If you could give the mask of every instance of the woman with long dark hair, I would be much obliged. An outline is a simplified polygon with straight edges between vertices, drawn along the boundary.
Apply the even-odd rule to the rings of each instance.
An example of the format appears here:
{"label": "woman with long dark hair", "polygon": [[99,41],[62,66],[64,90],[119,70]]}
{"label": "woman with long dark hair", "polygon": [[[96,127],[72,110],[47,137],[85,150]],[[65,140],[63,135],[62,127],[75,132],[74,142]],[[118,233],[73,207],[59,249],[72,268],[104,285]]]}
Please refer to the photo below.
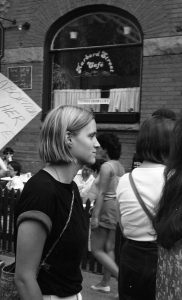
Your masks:
{"label": "woman with long dark hair", "polygon": [[[155,300],[155,287],[157,264],[157,250],[156,235],[152,224],[153,216],[160,199],[164,183],[164,174],[165,166],[170,150],[171,133],[174,126],[173,120],[155,116],[145,120],[141,126],[137,139],[136,148],[136,152],[142,162],[140,166],[133,169],[131,173],[126,173],[120,180],[116,191],[118,200],[119,218],[122,232],[126,239],[124,244],[121,249],[120,255],[118,288],[119,290],[119,299],[124,300]],[[139,193],[136,192],[135,187]],[[139,200],[141,197],[141,203]]]}
{"label": "woman with long dark hair", "polygon": [[156,300],[181,300],[182,298],[182,117],[176,123],[173,133],[172,138],[171,151],[165,174],[165,184],[156,217],[154,221],[154,225],[157,233],[157,239],[159,246],[158,268],[157,272],[156,291]]}

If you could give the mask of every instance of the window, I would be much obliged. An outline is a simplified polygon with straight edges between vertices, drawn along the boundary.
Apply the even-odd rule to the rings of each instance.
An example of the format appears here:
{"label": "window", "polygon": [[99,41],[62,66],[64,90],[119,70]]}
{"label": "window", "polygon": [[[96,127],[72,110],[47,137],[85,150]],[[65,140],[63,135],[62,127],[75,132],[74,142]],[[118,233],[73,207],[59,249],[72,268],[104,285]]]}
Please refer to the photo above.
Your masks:
{"label": "window", "polygon": [[74,14],[75,17],[64,23],[63,25],[58,23],[49,45],[49,66],[51,70],[51,98],[49,107],[51,108],[61,104],[70,104],[90,108],[96,113],[96,120],[99,122],[136,122],[139,116],[140,102],[140,89],[142,46],[142,35],[136,20],[125,12],[120,14],[108,9],[100,8],[99,12],[94,5],[93,11],[78,14]]}

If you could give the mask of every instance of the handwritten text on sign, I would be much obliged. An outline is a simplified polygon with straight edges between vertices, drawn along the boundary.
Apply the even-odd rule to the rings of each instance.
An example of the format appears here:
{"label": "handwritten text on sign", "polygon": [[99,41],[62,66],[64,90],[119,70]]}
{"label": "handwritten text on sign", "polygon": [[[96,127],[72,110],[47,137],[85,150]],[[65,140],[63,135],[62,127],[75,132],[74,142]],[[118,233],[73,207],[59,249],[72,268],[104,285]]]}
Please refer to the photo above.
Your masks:
{"label": "handwritten text on sign", "polygon": [[41,108],[22,90],[18,87],[6,77],[0,73],[0,150],[21,130],[41,111]]}

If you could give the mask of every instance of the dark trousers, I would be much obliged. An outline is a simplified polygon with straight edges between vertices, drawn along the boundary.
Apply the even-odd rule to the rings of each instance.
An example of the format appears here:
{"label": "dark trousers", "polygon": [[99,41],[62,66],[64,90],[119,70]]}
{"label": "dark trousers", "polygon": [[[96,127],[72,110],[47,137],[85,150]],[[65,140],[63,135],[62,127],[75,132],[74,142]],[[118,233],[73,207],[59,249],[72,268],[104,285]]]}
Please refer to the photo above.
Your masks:
{"label": "dark trousers", "polygon": [[154,242],[140,242],[127,239],[121,249],[120,255],[119,270],[118,288],[119,292],[119,300],[155,300],[155,288],[156,280],[157,258],[157,244]]}

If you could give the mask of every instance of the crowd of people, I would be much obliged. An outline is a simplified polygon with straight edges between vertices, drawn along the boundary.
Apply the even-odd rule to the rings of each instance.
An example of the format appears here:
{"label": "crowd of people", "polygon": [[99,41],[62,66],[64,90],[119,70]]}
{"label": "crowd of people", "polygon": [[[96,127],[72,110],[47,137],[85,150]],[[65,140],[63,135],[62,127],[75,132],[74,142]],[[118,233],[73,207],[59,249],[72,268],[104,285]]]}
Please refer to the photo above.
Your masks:
{"label": "crowd of people", "polygon": [[[97,134],[97,128],[93,113],[85,109],[72,106],[60,106],[49,112],[41,128],[39,152],[41,158],[44,163],[44,168],[40,170],[28,180],[23,189],[15,210],[15,254],[16,260],[15,281],[21,300],[66,299],[72,300],[81,299],[82,275],[80,267],[83,253],[88,244],[88,231],[90,235],[91,250],[96,259],[103,265],[104,270],[101,282],[90,286],[96,292],[110,293],[110,279],[112,275],[118,281],[118,300],[182,300],[182,287],[181,283],[182,273],[182,206],[181,202],[182,182],[182,116],[177,117],[173,111],[166,109],[160,109],[156,111],[142,123],[137,137],[136,147],[130,172],[126,172],[121,162],[121,142],[116,134],[106,133]],[[3,174],[5,168],[13,178],[19,176],[21,167],[14,163],[11,156],[8,162],[4,160],[0,165]],[[88,200],[91,204],[90,232],[83,208]],[[115,256],[115,245],[116,231],[122,240],[119,250],[119,258]]]}

